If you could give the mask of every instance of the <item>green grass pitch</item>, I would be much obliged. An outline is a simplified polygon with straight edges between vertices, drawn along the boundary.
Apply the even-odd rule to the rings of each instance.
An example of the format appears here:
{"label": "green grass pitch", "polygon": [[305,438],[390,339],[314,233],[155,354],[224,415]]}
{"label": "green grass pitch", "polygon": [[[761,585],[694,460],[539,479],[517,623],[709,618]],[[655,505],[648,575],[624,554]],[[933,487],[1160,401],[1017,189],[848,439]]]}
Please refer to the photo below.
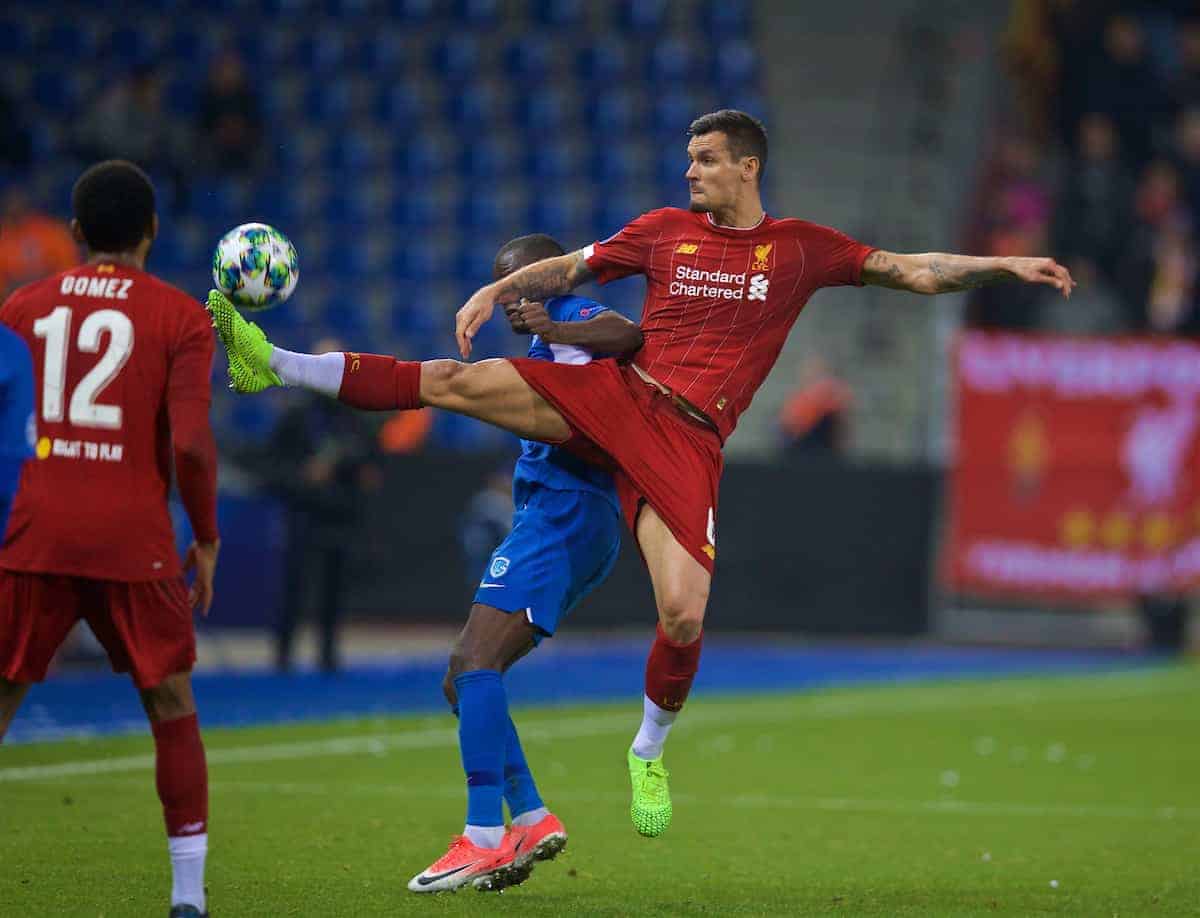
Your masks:
{"label": "green grass pitch", "polygon": [[[405,890],[407,880],[440,854],[461,824],[465,805],[452,720],[446,715],[209,732],[211,819],[208,885],[213,916],[523,915],[1195,915],[1200,913],[1200,668],[1183,666],[1115,675],[924,684],[765,697],[695,697],[667,747],[675,804],[674,824],[660,839],[641,839],[630,827],[624,754],[641,712],[638,700],[619,706],[517,710],[515,716],[544,797],[567,825],[571,843],[557,861],[540,865],[526,885],[496,895],[473,891],[420,897]],[[169,877],[147,735],[95,741],[0,747],[0,916],[165,916]]]}

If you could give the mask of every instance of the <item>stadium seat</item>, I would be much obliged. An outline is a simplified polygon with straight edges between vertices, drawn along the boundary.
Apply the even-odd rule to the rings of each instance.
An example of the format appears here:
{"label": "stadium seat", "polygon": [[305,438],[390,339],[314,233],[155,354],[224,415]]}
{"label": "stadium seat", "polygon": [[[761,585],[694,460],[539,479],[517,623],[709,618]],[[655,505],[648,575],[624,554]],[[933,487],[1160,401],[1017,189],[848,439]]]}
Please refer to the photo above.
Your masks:
{"label": "stadium seat", "polygon": [[569,124],[574,120],[576,93],[561,87],[546,87],[538,92],[525,95],[519,107],[520,121],[525,130],[537,137],[553,137],[568,133]]}
{"label": "stadium seat", "polygon": [[601,138],[615,135],[631,135],[645,127],[645,110],[641,94],[626,88],[617,88],[595,94],[586,109],[590,126],[594,134]]}
{"label": "stadium seat", "polygon": [[74,80],[71,72],[59,67],[38,71],[34,76],[31,88],[31,97],[38,106],[51,112],[62,113],[68,112],[76,108],[79,102],[78,83]]}
{"label": "stadium seat", "polygon": [[459,83],[465,82],[478,76],[480,71],[482,49],[479,39],[470,32],[451,32],[435,43],[430,50],[433,78]]}
{"label": "stadium seat", "polygon": [[374,29],[370,35],[366,36],[361,49],[360,61],[369,75],[376,77],[398,73],[406,63],[408,52],[403,33],[396,29],[385,27]]}
{"label": "stadium seat", "polygon": [[453,21],[471,28],[490,29],[501,24],[502,14],[500,0],[457,0],[454,9]]}
{"label": "stadium seat", "polygon": [[655,44],[650,55],[650,76],[660,91],[668,87],[684,86],[699,78],[701,70],[698,41],[686,35],[675,34],[664,38]]}
{"label": "stadium seat", "polygon": [[439,4],[438,0],[388,0],[387,9],[390,18],[407,27],[427,25],[437,19]]}
{"label": "stadium seat", "polygon": [[579,76],[596,90],[611,88],[612,84],[633,77],[634,71],[630,54],[623,39],[618,35],[610,33],[594,37],[591,42],[582,47],[577,55]]}
{"label": "stadium seat", "polygon": [[730,40],[717,45],[713,57],[712,75],[720,92],[727,94],[755,89],[758,78],[758,56],[751,44],[744,40]]}
{"label": "stadium seat", "polygon": [[751,4],[750,0],[702,0],[701,20],[713,41],[720,42],[730,39],[748,39],[750,34]]}
{"label": "stadium seat", "polygon": [[411,80],[401,79],[381,86],[377,94],[374,110],[376,120],[388,124],[401,124],[423,119],[430,110],[430,100],[428,88]]}
{"label": "stadium seat", "polygon": [[518,163],[518,150],[515,144],[503,139],[486,136],[465,146],[462,156],[460,167],[464,177],[474,181],[486,181],[503,180],[516,174]]}
{"label": "stadium seat", "polygon": [[7,58],[14,58],[19,62],[23,56],[29,54],[33,45],[33,30],[28,19],[24,17],[18,17],[13,10],[0,19],[0,53]]}
{"label": "stadium seat", "polygon": [[96,37],[93,28],[85,21],[76,21],[74,17],[62,17],[41,30],[37,35],[35,44],[36,53],[41,61],[54,60],[73,62],[91,54],[94,50]]}
{"label": "stadium seat", "polygon": [[529,145],[526,151],[526,174],[537,183],[554,182],[582,177],[586,172],[587,164],[582,145],[569,134],[564,137],[556,136],[543,143]]}
{"label": "stadium seat", "polygon": [[510,100],[504,86],[499,81],[487,80],[467,83],[448,96],[446,107],[446,117],[460,130],[466,131],[481,127],[506,124],[510,117]]}
{"label": "stadium seat", "polygon": [[534,7],[534,17],[538,23],[559,28],[578,28],[586,22],[586,5],[584,0],[538,0]]}
{"label": "stadium seat", "polygon": [[539,32],[530,32],[520,35],[512,40],[504,50],[503,57],[506,74],[530,85],[535,85],[545,80],[550,70],[553,57],[553,47],[551,39]]}
{"label": "stadium seat", "polygon": [[668,9],[667,0],[622,0],[618,5],[617,22],[629,35],[643,35],[660,33],[665,25]]}

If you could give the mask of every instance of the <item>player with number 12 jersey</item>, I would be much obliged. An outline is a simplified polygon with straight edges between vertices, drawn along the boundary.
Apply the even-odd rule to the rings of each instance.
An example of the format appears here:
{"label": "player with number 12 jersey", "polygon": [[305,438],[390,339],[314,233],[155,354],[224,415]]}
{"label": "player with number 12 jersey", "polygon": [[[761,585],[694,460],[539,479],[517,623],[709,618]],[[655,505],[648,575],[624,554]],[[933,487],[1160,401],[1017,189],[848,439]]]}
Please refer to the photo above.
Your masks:
{"label": "player with number 12 jersey", "polygon": [[[34,458],[25,464],[0,555],[0,739],[31,684],[43,680],[55,652],[80,618],[87,621],[117,672],[130,672],[150,720],[156,748],[156,784],[162,804],[173,870],[171,916],[205,915],[204,867],[208,812],[206,763],[189,678],[196,657],[192,607],[207,614],[219,545],[216,516],[216,448],[208,417],[214,340],[207,314],[198,302],[144,270],[157,229],[153,187],[142,171],[128,162],[111,161],[87,169],[73,190],[74,232],[87,249],[87,263],[16,290],[0,308],[0,321],[23,339],[33,357],[35,408]],[[178,488],[196,537],[187,554],[198,575],[188,595],[167,506],[173,464]]]}

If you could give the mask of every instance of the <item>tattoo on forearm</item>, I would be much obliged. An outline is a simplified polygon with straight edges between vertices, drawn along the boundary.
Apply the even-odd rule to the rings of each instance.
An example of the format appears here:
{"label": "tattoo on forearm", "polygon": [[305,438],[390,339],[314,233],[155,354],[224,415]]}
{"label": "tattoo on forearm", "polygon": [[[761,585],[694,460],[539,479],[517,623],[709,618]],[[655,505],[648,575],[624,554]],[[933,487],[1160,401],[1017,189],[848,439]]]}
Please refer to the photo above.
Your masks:
{"label": "tattoo on forearm", "polygon": [[928,268],[935,280],[939,292],[952,292],[970,289],[1012,279],[1013,275],[1008,270],[1000,268],[986,268],[970,266],[960,263],[947,263],[940,257],[931,257],[928,263]]}
{"label": "tattoo on forearm", "polygon": [[901,268],[882,251],[876,250],[869,255],[864,265],[864,273],[868,275],[870,282],[883,286],[901,288],[903,285]]}
{"label": "tattoo on forearm", "polygon": [[583,261],[581,253],[576,252],[566,256],[562,256],[535,263],[511,275],[502,282],[501,295],[516,298],[524,297],[533,300],[542,300],[569,292],[583,280],[579,265]]}

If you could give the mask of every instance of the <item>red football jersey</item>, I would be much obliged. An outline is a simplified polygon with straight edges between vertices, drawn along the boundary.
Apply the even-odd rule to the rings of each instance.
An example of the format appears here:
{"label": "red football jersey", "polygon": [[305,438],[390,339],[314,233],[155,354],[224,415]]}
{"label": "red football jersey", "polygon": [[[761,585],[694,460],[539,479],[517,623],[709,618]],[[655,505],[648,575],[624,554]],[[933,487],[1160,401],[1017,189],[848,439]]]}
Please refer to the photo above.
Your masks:
{"label": "red football jersey", "polygon": [[861,284],[861,268],[872,249],[833,229],[797,219],[774,219],[766,215],[756,227],[740,229],[715,225],[710,214],[667,208],[641,215],[612,237],[584,249],[588,266],[601,283],[638,273],[646,276],[647,290],[641,323],[645,344],[635,357],[636,365],[706,413],[718,426],[722,439],[727,438],[777,359],[791,327],[811,295],[822,287]]}
{"label": "red football jersey", "polygon": [[[167,504],[172,458],[171,418],[196,417],[206,434],[214,342],[207,312],[196,300],[150,274],[118,264],[86,264],[16,290],[0,309],[0,319],[28,343],[35,367],[36,458],[26,464],[12,511],[6,542],[0,550],[0,568],[123,581],[140,581],[180,575],[180,565]],[[204,495],[198,528],[214,530],[206,535],[215,539],[215,491]]]}

